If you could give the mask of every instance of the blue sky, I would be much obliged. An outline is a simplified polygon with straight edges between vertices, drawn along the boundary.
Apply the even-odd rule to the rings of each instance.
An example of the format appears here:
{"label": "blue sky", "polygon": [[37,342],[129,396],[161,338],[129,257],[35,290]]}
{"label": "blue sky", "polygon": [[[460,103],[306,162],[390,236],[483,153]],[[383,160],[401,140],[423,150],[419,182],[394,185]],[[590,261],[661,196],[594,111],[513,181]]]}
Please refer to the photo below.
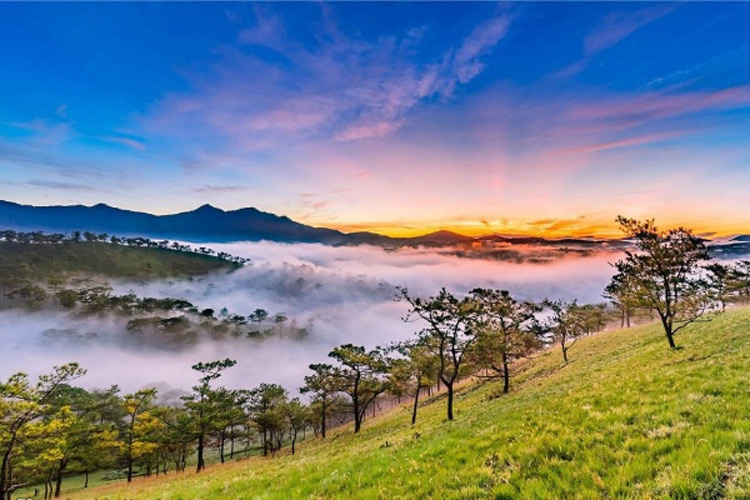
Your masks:
{"label": "blue sky", "polygon": [[682,223],[723,234],[750,230],[747,189],[750,174],[750,4],[740,3],[354,3],[102,3],[0,4],[0,198],[32,204],[107,203],[120,207],[159,213],[188,210],[206,202],[227,209],[251,205],[313,224],[403,234],[445,227],[470,232],[509,232],[559,234],[610,234],[614,215],[652,216],[668,224]]}

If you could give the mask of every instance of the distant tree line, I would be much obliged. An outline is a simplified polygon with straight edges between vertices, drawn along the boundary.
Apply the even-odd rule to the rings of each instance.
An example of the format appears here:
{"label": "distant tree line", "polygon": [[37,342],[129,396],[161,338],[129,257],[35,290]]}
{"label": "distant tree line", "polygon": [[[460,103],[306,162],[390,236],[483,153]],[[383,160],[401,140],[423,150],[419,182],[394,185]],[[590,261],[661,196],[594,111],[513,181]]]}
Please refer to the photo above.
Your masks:
{"label": "distant tree line", "polygon": [[[88,391],[69,384],[85,372],[76,364],[61,366],[32,385],[25,374],[16,374],[0,386],[0,498],[9,499],[14,490],[28,484],[44,484],[46,497],[59,496],[63,474],[109,468],[129,481],[135,476],[184,472],[190,459],[199,473],[205,466],[207,449],[215,450],[220,461],[251,453],[274,456],[286,445],[294,455],[297,443],[309,431],[323,439],[332,426],[351,421],[355,433],[360,432],[367,418],[375,414],[378,401],[410,399],[412,425],[417,421],[420,396],[438,389],[446,392],[446,420],[456,418],[455,397],[459,382],[469,378],[501,379],[503,393],[509,393],[517,361],[547,348],[559,347],[563,363],[569,363],[571,349],[584,337],[601,331],[614,321],[625,323],[636,310],[658,318],[670,347],[676,348],[675,336],[688,325],[722,312],[729,302],[747,302],[750,295],[749,262],[740,262],[731,266],[710,262],[703,241],[684,228],[660,232],[651,220],[643,222],[622,218],[618,220],[633,246],[615,266],[616,272],[605,292],[612,304],[580,304],[576,301],[546,300],[539,303],[519,300],[505,290],[477,288],[462,296],[442,289],[432,297],[415,297],[405,288],[397,288],[397,298],[409,306],[404,321],[417,323],[418,327],[413,339],[372,349],[348,343],[332,349],[326,362],[312,364],[300,392],[308,396],[307,404],[290,396],[285,387],[264,383],[250,390],[231,390],[216,384],[223,372],[236,364],[230,359],[194,364],[199,381],[179,404],[158,404],[156,389],[144,389],[120,397],[118,388]],[[258,310],[241,321],[262,322],[268,318],[266,311]],[[190,303],[176,302],[164,306],[190,309]],[[137,307],[161,307],[156,303]]]}
{"label": "distant tree line", "polygon": [[112,288],[106,283],[94,282],[87,278],[78,278],[68,273],[55,272],[47,277],[46,283],[25,281],[10,287],[4,294],[7,298],[19,300],[28,308],[36,309],[47,303],[84,314],[113,314],[131,318],[126,326],[129,332],[142,332],[148,330],[159,330],[169,333],[185,333],[192,327],[199,326],[212,332],[251,336],[263,334],[277,334],[288,329],[299,335],[304,335],[306,330],[297,326],[296,322],[283,313],[270,314],[266,309],[258,308],[246,315],[230,312],[226,307],[217,311],[211,308],[201,308],[189,301],[181,298],[170,298],[140,297],[133,293],[118,295],[112,293]]}
{"label": "distant tree line", "polygon": [[28,232],[19,232],[11,230],[2,230],[0,234],[0,241],[12,243],[49,245],[62,244],[66,242],[87,242],[92,243],[96,242],[140,248],[150,248],[174,251],[214,257],[238,265],[244,265],[252,261],[246,258],[232,255],[226,252],[217,252],[210,248],[204,246],[196,247],[167,240],[155,240],[144,237],[120,237],[103,233],[98,234],[88,231],[76,231],[67,234],[59,233],[45,233],[40,231]]}

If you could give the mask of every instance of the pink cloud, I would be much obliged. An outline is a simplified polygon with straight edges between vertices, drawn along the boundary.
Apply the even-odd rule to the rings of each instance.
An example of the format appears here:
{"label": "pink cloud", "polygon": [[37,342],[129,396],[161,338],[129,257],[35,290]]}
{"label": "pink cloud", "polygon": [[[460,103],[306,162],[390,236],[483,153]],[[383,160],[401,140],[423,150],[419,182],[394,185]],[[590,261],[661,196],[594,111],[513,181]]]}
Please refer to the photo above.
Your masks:
{"label": "pink cloud", "polygon": [[569,149],[558,150],[553,152],[555,154],[580,154],[591,153],[613,149],[629,147],[643,145],[670,139],[677,137],[680,134],[674,133],[655,133],[650,134],[605,142]]}
{"label": "pink cloud", "polygon": [[474,28],[470,34],[464,39],[460,47],[456,50],[453,58],[454,72],[457,81],[461,83],[467,83],[483,71],[484,65],[479,58],[492,49],[507,33],[511,20],[511,16],[499,16],[488,20]]}
{"label": "pink cloud", "polygon": [[728,109],[750,105],[750,86],[740,86],[714,91],[702,91],[676,94],[660,93],[649,93],[612,99],[603,100],[577,107],[571,111],[570,118],[575,120],[613,122],[631,126],[647,122],[704,111]]}
{"label": "pink cloud", "polygon": [[375,123],[371,123],[364,125],[350,127],[336,134],[335,139],[345,141],[381,137],[388,135],[400,127],[403,121],[388,122],[387,120]]}
{"label": "pink cloud", "polygon": [[238,33],[237,38],[238,42],[242,44],[257,44],[279,49],[283,45],[286,38],[286,34],[282,20],[277,16],[271,15],[263,11],[258,4],[254,4],[253,8],[256,18],[256,22],[255,26],[243,29]]}
{"label": "pink cloud", "polygon": [[257,24],[238,33],[239,43],[261,44],[282,52],[292,64],[285,66],[268,63],[237,48],[223,46],[216,50],[222,58],[209,73],[193,74],[184,70],[185,77],[193,88],[190,92],[167,95],[142,119],[152,132],[186,136],[199,135],[203,141],[224,141],[250,149],[257,149],[291,140],[296,142],[311,137],[347,141],[388,136],[403,126],[411,113],[424,100],[437,95],[449,98],[457,85],[469,82],[484,70],[482,59],[506,34],[513,16],[503,14],[489,19],[475,27],[458,46],[448,50],[432,63],[420,63],[404,55],[406,50],[416,53],[421,33],[412,29],[400,35],[384,36],[374,41],[365,41],[339,31],[328,9],[323,8],[327,36],[319,39],[316,47],[305,46],[287,37],[281,18],[266,15],[256,6]]}

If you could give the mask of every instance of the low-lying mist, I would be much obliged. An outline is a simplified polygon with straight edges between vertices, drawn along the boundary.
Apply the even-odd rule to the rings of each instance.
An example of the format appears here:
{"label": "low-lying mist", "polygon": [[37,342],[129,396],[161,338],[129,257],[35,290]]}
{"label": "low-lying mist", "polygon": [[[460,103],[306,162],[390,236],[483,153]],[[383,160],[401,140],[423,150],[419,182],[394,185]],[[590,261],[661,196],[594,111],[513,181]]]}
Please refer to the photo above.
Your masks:
{"label": "low-lying mist", "polygon": [[615,251],[597,251],[584,254],[560,252],[554,259],[514,262],[458,257],[448,250],[416,248],[386,251],[378,247],[333,247],[316,244],[257,243],[210,244],[213,249],[252,259],[253,264],[232,273],[198,277],[190,280],[147,282],[110,282],[116,295],[132,291],[140,296],[185,298],[201,308],[225,309],[246,316],[258,307],[287,316],[307,332],[304,336],[268,335],[258,338],[228,336],[196,339],[178,345],[145,343],[125,330],[123,318],[88,317],[62,312],[13,310],[0,312],[2,347],[0,358],[0,379],[21,370],[34,376],[64,362],[77,361],[89,371],[80,383],[91,388],[117,384],[127,391],[157,383],[163,392],[170,388],[189,390],[197,378],[190,367],[197,362],[229,357],[238,360],[238,365],[226,372],[221,382],[228,386],[250,388],[262,382],[280,383],[296,394],[310,363],[323,361],[333,346],[350,342],[370,347],[408,338],[420,325],[403,323],[406,305],[395,301],[395,285],[406,286],[412,294],[434,294],[442,287],[461,294],[477,286],[507,289],[519,299],[576,298],[583,302],[600,302],[602,291],[613,271],[609,263],[620,257]]}

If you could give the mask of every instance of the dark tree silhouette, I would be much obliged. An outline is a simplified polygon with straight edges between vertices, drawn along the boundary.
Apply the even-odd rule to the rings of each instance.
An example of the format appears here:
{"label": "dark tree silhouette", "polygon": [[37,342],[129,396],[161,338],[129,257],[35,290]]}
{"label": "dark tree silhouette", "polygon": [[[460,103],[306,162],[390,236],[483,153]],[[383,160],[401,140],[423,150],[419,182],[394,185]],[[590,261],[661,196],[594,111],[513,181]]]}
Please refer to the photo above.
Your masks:
{"label": "dark tree silhouette", "polygon": [[477,368],[487,368],[502,375],[504,381],[503,392],[508,394],[510,385],[510,366],[512,362],[530,353],[539,347],[540,341],[539,336],[541,332],[535,315],[542,309],[534,303],[516,301],[508,291],[477,288],[470,292],[479,307],[479,336],[473,356],[476,361]]}
{"label": "dark tree silhouette", "polygon": [[312,364],[308,366],[314,373],[305,377],[304,380],[305,385],[299,391],[304,394],[309,393],[313,395],[314,399],[320,403],[320,427],[321,437],[325,439],[327,424],[326,419],[329,408],[329,403],[331,399],[339,390],[337,377],[332,365],[328,364]]}
{"label": "dark tree silhouette", "polygon": [[222,371],[235,365],[237,361],[229,359],[225,359],[204,363],[198,363],[191,367],[202,375],[197,386],[193,386],[193,394],[183,397],[185,405],[193,417],[194,430],[197,441],[197,465],[196,472],[200,472],[205,466],[204,455],[205,441],[207,436],[211,431],[215,422],[215,415],[213,415],[216,391],[210,386],[213,381],[221,376]]}
{"label": "dark tree silhouette", "polygon": [[641,291],[646,304],[658,314],[670,347],[675,348],[674,336],[680,330],[701,318],[714,308],[715,303],[712,297],[710,283],[701,276],[701,264],[710,258],[704,242],[689,230],[681,227],[665,231],[659,230],[655,225],[653,220],[639,221],[620,216],[617,220],[626,236],[635,244],[636,250],[626,250],[624,259],[614,264],[618,272],[613,278],[613,282],[620,281],[631,283]]}
{"label": "dark tree silhouette", "polygon": [[546,330],[552,333],[552,341],[560,345],[565,364],[568,362],[568,350],[573,347],[577,340],[588,333],[586,318],[583,306],[578,305],[576,299],[571,302],[544,300],[543,305],[550,310],[552,314],[547,320],[547,326]]}
{"label": "dark tree silhouette", "polygon": [[135,432],[136,423],[139,415],[146,411],[156,395],[156,389],[152,388],[142,389],[134,393],[125,396],[122,403],[127,419],[127,429],[125,435],[125,448],[127,467],[127,481],[131,483],[133,475]]}
{"label": "dark tree silhouette", "polygon": [[339,365],[332,368],[338,390],[348,395],[351,399],[355,433],[359,432],[367,409],[372,402],[389,388],[389,381],[386,376],[388,372],[388,362],[380,350],[366,351],[364,347],[347,344],[335,348],[328,356],[337,361]]}
{"label": "dark tree silhouette", "polygon": [[436,296],[425,299],[410,296],[406,288],[398,288],[399,297],[411,306],[404,320],[408,321],[415,316],[427,323],[427,327],[420,331],[418,335],[421,343],[429,348],[439,360],[438,377],[447,388],[447,418],[452,421],[454,417],[453,407],[455,383],[459,376],[464,358],[478,337],[477,318],[478,308],[476,303],[470,296],[460,299],[443,289]]}

